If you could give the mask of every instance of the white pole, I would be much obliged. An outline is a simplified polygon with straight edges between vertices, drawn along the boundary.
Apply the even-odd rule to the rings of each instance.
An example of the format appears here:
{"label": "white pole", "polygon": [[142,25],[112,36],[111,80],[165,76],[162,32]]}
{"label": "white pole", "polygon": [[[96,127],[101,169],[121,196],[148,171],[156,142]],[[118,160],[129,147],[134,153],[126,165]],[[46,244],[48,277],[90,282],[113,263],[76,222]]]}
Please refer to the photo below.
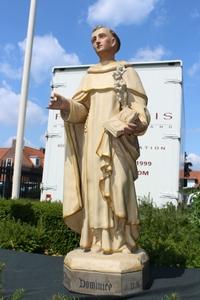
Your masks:
{"label": "white pole", "polygon": [[14,167],[13,180],[12,195],[12,199],[16,199],[19,198],[20,190],[21,168],[22,167],[23,149],[24,131],[26,114],[27,100],[29,80],[32,51],[33,39],[34,27],[36,7],[36,0],[31,0],[29,15],[28,27],[27,34],[25,54],[24,61],[23,74],[21,88],[21,93],[19,111],[18,121],[17,134],[16,142],[15,157]]}

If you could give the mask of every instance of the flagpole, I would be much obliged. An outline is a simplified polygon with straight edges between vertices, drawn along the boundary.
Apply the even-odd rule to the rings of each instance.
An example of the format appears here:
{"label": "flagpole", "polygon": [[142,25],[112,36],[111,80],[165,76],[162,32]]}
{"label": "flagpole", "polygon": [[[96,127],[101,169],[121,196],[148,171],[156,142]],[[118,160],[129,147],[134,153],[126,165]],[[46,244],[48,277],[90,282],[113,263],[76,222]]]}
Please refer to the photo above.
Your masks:
{"label": "flagpole", "polygon": [[27,100],[29,82],[30,68],[31,64],[32,48],[33,44],[34,28],[36,9],[36,0],[31,0],[30,6],[28,26],[25,52],[23,72],[21,88],[21,93],[19,110],[18,121],[17,133],[15,153],[14,168],[13,178],[12,195],[12,199],[18,199],[20,194],[20,187],[21,171],[23,155],[23,151],[24,131],[26,114]]}

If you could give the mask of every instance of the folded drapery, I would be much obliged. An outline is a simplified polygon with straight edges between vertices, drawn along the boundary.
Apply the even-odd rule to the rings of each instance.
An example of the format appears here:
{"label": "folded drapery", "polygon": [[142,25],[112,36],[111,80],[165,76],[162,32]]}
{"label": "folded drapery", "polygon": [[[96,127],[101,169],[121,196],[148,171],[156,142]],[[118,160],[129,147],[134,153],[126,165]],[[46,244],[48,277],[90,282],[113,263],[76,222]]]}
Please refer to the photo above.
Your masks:
{"label": "folded drapery", "polygon": [[124,129],[125,127],[128,123],[132,123],[137,119],[139,114],[134,110],[130,108],[127,106],[125,106],[120,112],[109,120],[104,123],[104,128],[111,133],[114,137],[118,137],[124,133]]}

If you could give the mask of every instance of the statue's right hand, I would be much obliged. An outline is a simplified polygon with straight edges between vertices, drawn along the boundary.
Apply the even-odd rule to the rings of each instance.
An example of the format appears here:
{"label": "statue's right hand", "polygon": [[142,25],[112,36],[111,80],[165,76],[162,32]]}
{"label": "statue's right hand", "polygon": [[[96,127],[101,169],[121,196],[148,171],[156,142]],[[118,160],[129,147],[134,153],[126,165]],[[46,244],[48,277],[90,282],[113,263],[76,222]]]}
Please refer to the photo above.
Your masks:
{"label": "statue's right hand", "polygon": [[51,94],[50,101],[48,107],[48,109],[57,110],[67,110],[68,112],[69,108],[69,100],[64,97],[61,95],[57,93],[53,92]]}

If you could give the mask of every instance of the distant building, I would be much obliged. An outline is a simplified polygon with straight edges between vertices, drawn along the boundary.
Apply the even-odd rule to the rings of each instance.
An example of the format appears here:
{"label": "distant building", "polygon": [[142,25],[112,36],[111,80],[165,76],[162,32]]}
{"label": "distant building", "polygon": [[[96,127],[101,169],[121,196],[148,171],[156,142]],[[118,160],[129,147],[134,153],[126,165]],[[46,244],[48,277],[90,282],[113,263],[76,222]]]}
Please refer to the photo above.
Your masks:
{"label": "distant building", "polygon": [[187,187],[200,187],[200,171],[194,170],[195,171],[191,171],[190,174],[190,175],[187,179]]}
{"label": "distant building", "polygon": [[[35,167],[39,167],[43,168],[44,158],[44,148],[38,149],[37,149],[30,147],[24,146],[23,151],[22,167],[30,167],[28,168]],[[0,148],[0,165],[3,161],[7,165],[13,165],[14,161],[15,153],[16,140],[13,140],[12,145],[10,148]]]}
{"label": "distant building", "polygon": [[184,186],[189,188],[196,187],[200,187],[200,170],[191,170],[189,176],[185,177],[187,176],[184,177],[184,171],[182,170],[180,175],[182,180],[184,180]]}
{"label": "distant building", "polygon": [[[44,148],[37,149],[30,147],[24,146],[23,150],[22,167],[21,177],[20,192],[20,197],[29,197],[34,198],[39,197],[40,191],[40,184],[42,180],[42,174],[43,170],[44,158],[45,153]],[[0,148],[0,197],[8,198],[11,196],[12,184],[13,170],[15,155],[16,140],[13,140],[11,148]]]}

